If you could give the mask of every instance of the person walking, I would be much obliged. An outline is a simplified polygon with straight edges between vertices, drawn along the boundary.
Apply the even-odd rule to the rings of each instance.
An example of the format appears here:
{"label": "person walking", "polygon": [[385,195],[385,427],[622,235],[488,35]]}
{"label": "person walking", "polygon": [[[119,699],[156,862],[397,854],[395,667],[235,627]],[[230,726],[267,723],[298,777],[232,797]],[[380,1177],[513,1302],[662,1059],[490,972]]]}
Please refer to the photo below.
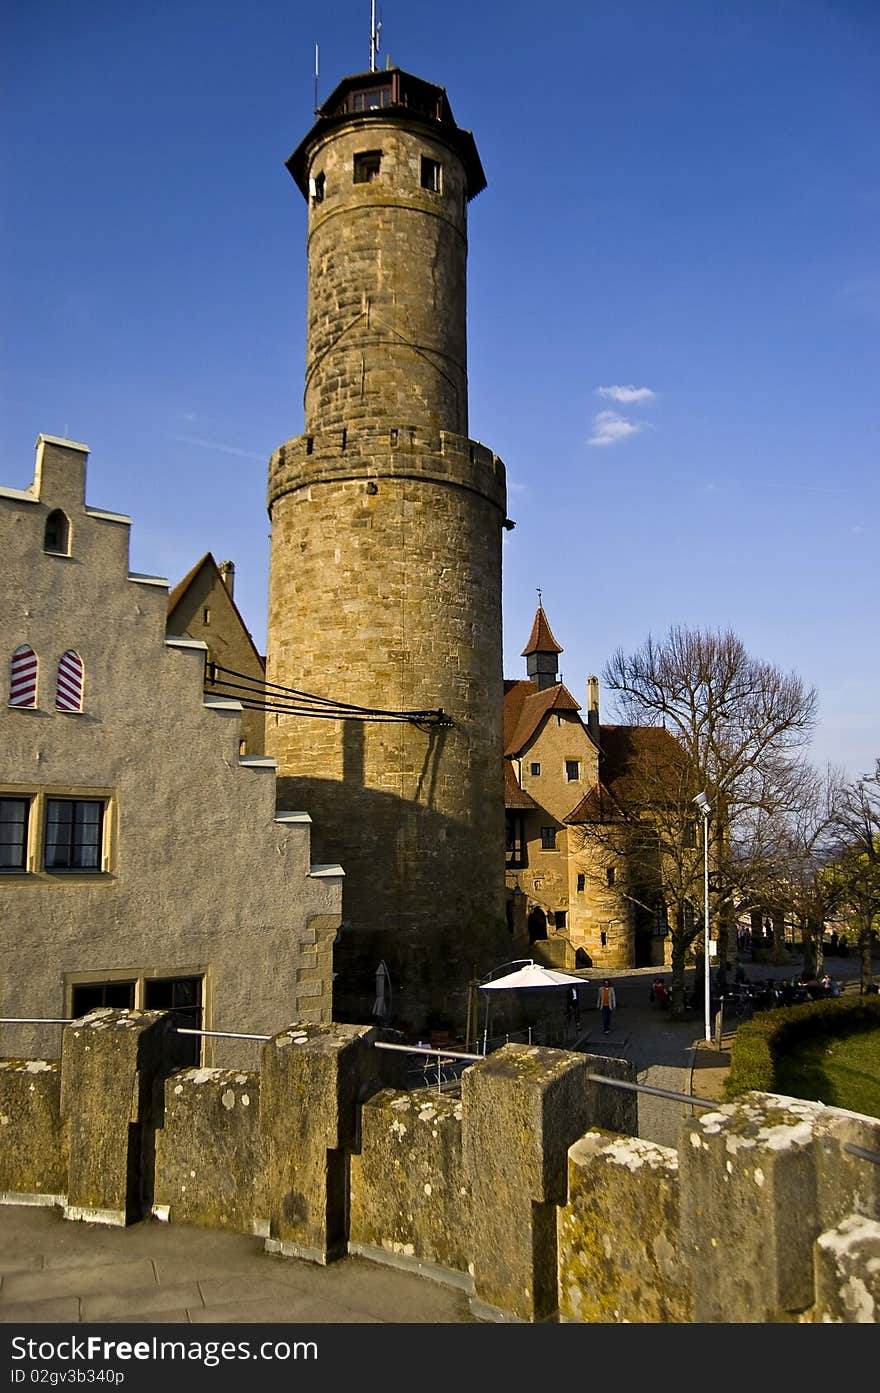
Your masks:
{"label": "person walking", "polygon": [[599,990],[597,1005],[602,1014],[602,1025],[603,1033],[609,1034],[612,1014],[616,1007],[616,998],[614,989],[611,985],[609,978],[604,980]]}
{"label": "person walking", "polygon": [[566,1013],[568,1020],[573,1026],[576,1031],[580,1028],[579,999],[579,989],[576,985],[572,984],[567,991]]}

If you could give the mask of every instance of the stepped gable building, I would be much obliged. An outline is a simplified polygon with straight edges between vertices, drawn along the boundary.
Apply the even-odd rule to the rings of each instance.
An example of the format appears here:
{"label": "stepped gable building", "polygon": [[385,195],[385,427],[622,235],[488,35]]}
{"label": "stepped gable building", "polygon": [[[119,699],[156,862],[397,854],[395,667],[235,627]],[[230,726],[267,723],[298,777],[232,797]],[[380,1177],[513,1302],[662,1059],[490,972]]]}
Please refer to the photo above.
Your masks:
{"label": "stepped gable building", "polygon": [[501,532],[506,522],[505,470],[491,450],[469,437],[466,350],[467,205],[486,185],[473,135],[456,124],[444,89],[398,69],[348,77],[333,91],[287,165],[308,207],[308,312],[303,434],[282,444],[270,462],[268,500],[272,525],[267,680],[367,710],[368,718],[320,720],[289,714],[268,717],[265,744],[277,762],[285,805],[313,810],[321,858],[345,864],[343,927],[336,952],[335,1015],[342,1021],[369,1021],[380,961],[390,969],[393,1022],[409,1029],[464,1020],[467,982],[506,956],[510,940],[504,928],[502,738]]}
{"label": "stepped gable building", "polygon": [[[184,635],[204,642],[207,650],[208,676],[206,687],[233,697],[238,694],[243,702],[251,701],[254,688],[260,691],[265,680],[265,658],[260,655],[234,600],[235,567],[232,561],[216,562],[209,551],[171,591],[168,600],[167,632],[173,635]],[[241,717],[241,754],[262,754],[265,750],[265,717],[262,709],[244,706]],[[216,675],[212,678],[212,665],[216,665]]]}
{"label": "stepped gable building", "polygon": [[[181,1021],[196,1028],[258,1033],[275,1031],[280,1021],[327,1022],[331,1014],[332,943],[341,919],[342,867],[315,864],[310,845],[311,819],[304,813],[277,814],[274,762],[241,753],[241,704],[204,693],[205,642],[167,633],[168,581],[129,572],[129,518],[85,504],[87,446],[42,434],[37,441],[36,479],[28,490],[0,489],[0,544],[5,564],[5,602],[0,612],[3,695],[0,705],[0,894],[0,1017],[77,1017],[97,1005],[177,1009]],[[10,1053],[58,1053],[56,1026],[1,1026]],[[248,1046],[181,1036],[182,1062],[237,1063]],[[181,615],[182,595],[171,611]]]}
{"label": "stepped gable building", "polygon": [[666,919],[657,883],[645,883],[645,858],[640,856],[637,885],[635,867],[621,852],[622,838],[602,836],[602,829],[619,820],[623,805],[631,806],[639,760],[659,746],[665,749],[673,738],[663,729],[599,724],[599,679],[589,676],[586,720],[577,701],[558,678],[558,656],[562,651],[540,604],[525,649],[529,679],[504,681],[504,706],[507,906],[509,925],[518,944],[529,944],[535,956],[560,966],[616,969],[665,963]]}

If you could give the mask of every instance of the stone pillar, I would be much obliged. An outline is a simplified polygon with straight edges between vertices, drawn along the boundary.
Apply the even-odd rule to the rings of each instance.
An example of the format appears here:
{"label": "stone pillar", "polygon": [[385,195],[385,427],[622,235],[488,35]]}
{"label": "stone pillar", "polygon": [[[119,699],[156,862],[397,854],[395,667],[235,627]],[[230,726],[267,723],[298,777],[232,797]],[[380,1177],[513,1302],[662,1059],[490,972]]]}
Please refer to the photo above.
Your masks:
{"label": "stone pillar", "polygon": [[570,1148],[568,1158],[568,1203],[558,1214],[560,1318],[566,1321],[600,1323],[674,1323],[691,1321],[691,1298],[687,1262],[682,1258],[679,1229],[679,1159],[676,1151],[640,1139],[591,1130]]}
{"label": "stone pillar", "polygon": [[634,1113],[635,1095],[621,1093],[632,1105],[607,1097],[618,1091],[586,1080],[590,1071],[634,1078],[633,1065],[625,1062],[512,1043],[467,1070],[462,1077],[463,1125],[465,1182],[471,1190],[475,1296],[472,1305],[475,1313],[500,1319],[531,1322],[554,1318],[557,1308],[557,1265],[556,1206],[565,1204],[567,1195],[567,1155],[569,1146],[592,1125],[609,1125],[610,1118]]}
{"label": "stone pillar", "polygon": [[821,1229],[832,1229],[850,1214],[857,1214],[873,1220],[880,1220],[880,1165],[847,1150],[847,1146],[854,1146],[880,1155],[880,1120],[871,1118],[844,1110],[815,1104],[814,1136],[817,1179],[818,1216]]}
{"label": "stone pillar", "polygon": [[171,1016],[166,1013],[99,1008],[64,1028],[62,1046],[60,1110],[69,1148],[69,1169],[65,1218],[120,1226],[138,1220],[151,1210],[156,1128],[163,1124],[163,1080],[176,1064],[177,1039]]}
{"label": "stone pillar", "polygon": [[264,1045],[261,1062],[260,1121],[265,1169],[265,1194],[269,1225],[266,1249],[324,1264],[347,1251],[347,1206],[350,1152],[360,1149],[360,1104],[382,1086],[383,1057],[372,1046],[379,1033],[375,1028],[334,1023],[293,1025]]}
{"label": "stone pillar", "polygon": [[821,1231],[813,1141],[817,1105],[754,1092],[735,1103],[683,1122],[679,1139],[683,1247],[691,1268],[695,1322],[784,1322],[807,1310],[813,1303],[813,1244]]}
{"label": "stone pillar", "polygon": [[813,1314],[814,1321],[821,1323],[880,1323],[880,1223],[852,1214],[836,1228],[821,1235],[816,1244],[816,1304]]}

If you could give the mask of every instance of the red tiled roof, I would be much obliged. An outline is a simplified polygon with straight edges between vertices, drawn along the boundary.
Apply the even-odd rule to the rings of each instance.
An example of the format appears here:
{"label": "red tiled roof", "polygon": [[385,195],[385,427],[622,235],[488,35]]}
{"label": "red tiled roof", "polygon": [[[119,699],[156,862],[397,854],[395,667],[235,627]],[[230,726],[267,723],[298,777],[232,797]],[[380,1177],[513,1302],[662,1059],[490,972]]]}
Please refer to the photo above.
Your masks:
{"label": "red tiled roof", "polygon": [[554,638],[542,606],[540,604],[537,610],[529,639],[526,646],[522,652],[521,656],[528,656],[534,653],[560,653],[564,651]]}
{"label": "red tiled roof", "polygon": [[589,791],[563,820],[567,824],[580,824],[596,822],[604,822],[612,818],[620,816],[621,810],[617,801],[603,783],[599,782]]}
{"label": "red tiled roof", "polygon": [[518,783],[515,772],[510,760],[505,758],[503,762],[504,768],[505,809],[524,809],[535,808],[539,806],[535,801]]}
{"label": "red tiled roof", "polygon": [[622,801],[644,798],[646,785],[667,786],[671,788],[687,776],[687,761],[681,745],[669,731],[662,727],[601,725],[600,730],[600,776],[604,784]]}
{"label": "red tiled roof", "polygon": [[561,683],[540,691],[529,680],[505,684],[505,755],[518,755],[532,738],[544,716],[551,711],[580,711],[579,704]]}
{"label": "red tiled roof", "polygon": [[615,726],[601,725],[600,732],[599,781],[564,820],[574,824],[606,820],[620,815],[627,802],[649,800],[652,794],[665,787],[672,789],[687,776],[687,765],[682,747],[666,729],[661,727]]}

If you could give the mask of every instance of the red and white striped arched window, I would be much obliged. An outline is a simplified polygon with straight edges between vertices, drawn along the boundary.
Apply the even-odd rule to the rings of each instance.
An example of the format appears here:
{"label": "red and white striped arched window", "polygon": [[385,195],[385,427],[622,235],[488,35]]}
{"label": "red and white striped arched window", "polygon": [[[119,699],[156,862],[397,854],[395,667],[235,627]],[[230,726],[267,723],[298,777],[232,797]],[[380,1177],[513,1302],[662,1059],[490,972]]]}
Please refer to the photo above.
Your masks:
{"label": "red and white striped arched window", "polygon": [[69,650],[62,655],[59,663],[57,688],[55,705],[57,710],[72,712],[82,712],[83,698],[83,662],[74,650]]}
{"label": "red and white striped arched window", "polygon": [[11,663],[11,675],[9,697],[9,704],[16,707],[31,708],[36,707],[36,697],[38,662],[35,652],[28,645],[22,645],[13,652]]}

